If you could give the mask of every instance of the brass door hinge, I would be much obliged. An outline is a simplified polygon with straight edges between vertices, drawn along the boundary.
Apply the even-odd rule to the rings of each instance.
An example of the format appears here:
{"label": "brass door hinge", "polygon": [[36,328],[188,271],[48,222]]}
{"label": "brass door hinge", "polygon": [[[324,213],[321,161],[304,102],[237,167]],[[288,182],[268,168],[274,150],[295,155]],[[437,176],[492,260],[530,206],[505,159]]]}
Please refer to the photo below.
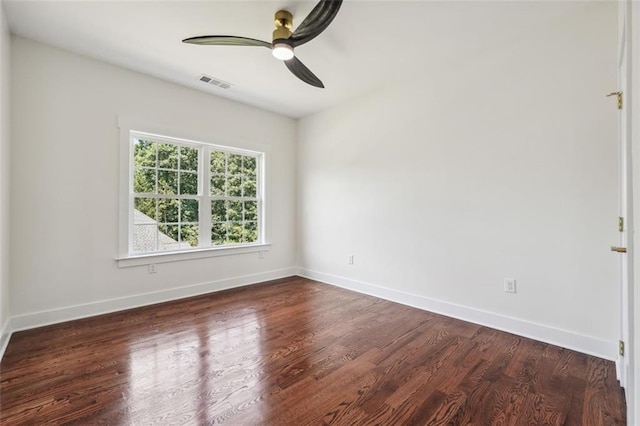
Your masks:
{"label": "brass door hinge", "polygon": [[618,228],[619,232],[623,232],[624,230],[624,218],[622,217],[618,217]]}
{"label": "brass door hinge", "polygon": [[607,97],[614,96],[614,94],[617,98],[617,109],[621,110],[623,105],[623,96],[622,92],[618,91],[617,92],[613,92],[605,96]]}
{"label": "brass door hinge", "polygon": [[620,340],[619,343],[619,354],[620,356],[624,356],[625,352],[625,347],[624,342]]}

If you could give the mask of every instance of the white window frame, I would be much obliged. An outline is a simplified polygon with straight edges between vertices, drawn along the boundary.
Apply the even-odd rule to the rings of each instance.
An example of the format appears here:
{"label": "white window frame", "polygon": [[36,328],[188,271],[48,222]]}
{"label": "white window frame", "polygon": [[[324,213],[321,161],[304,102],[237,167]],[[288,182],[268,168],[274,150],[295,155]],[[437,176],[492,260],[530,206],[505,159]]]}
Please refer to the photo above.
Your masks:
{"label": "white window frame", "polygon": [[[119,252],[116,258],[119,267],[126,267],[210,257],[262,252],[269,251],[270,245],[267,241],[268,234],[266,194],[268,147],[264,145],[244,143],[226,143],[200,136],[184,131],[179,131],[156,125],[119,117],[120,139],[120,201]],[[173,251],[146,253],[131,253],[133,232],[133,206],[135,195],[133,191],[133,148],[135,139],[147,139],[152,141],[199,148],[198,166],[199,174],[205,174],[199,180],[198,195],[170,195],[169,198],[195,198],[199,200],[199,247]],[[211,201],[217,197],[210,195],[210,166],[208,160],[212,151],[222,151],[242,155],[257,156],[257,174],[258,224],[258,242],[218,246],[210,245],[211,215],[203,212],[211,212]]]}

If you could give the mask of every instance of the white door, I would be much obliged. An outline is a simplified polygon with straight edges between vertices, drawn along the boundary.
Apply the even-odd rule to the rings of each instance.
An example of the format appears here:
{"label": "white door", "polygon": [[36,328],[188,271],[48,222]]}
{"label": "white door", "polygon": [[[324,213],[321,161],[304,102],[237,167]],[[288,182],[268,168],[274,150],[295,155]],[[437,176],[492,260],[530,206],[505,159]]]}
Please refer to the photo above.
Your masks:
{"label": "white door", "polygon": [[[633,281],[633,273],[630,262],[627,261],[632,252],[632,238],[631,231],[633,227],[632,218],[632,210],[631,142],[630,133],[628,127],[629,123],[628,110],[625,100],[625,95],[628,91],[628,61],[627,10],[624,6],[621,10],[620,25],[620,37],[618,63],[618,93],[612,94],[616,97],[615,104],[619,108],[618,121],[619,129],[618,134],[619,146],[619,215],[621,222],[619,224],[620,236],[618,248],[626,249],[626,253],[619,249],[620,267],[620,340],[625,346],[629,347],[631,342],[630,304],[631,300],[629,286]],[[625,388],[630,385],[629,367],[630,357],[623,355],[621,350],[617,365],[620,384]]]}

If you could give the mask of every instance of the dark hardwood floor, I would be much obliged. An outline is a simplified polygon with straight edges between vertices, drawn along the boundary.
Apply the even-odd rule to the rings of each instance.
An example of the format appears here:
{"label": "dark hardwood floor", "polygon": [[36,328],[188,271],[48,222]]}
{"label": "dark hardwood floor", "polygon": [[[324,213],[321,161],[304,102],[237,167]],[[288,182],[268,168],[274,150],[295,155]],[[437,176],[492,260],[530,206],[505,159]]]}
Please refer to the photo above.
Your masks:
{"label": "dark hardwood floor", "polygon": [[385,425],[602,425],[625,424],[625,399],[616,381],[614,363],[576,352],[300,278],[293,278],[15,333],[0,365],[0,421],[1,425],[59,423],[125,425],[213,424],[256,425],[376,424]]}

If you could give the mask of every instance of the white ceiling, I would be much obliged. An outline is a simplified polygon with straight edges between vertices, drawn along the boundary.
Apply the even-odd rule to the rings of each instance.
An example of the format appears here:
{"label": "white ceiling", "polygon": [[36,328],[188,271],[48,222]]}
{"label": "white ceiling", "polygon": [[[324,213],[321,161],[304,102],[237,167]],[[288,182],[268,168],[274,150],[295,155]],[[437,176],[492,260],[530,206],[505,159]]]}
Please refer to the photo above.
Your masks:
{"label": "white ceiling", "polygon": [[[429,78],[429,70],[434,67],[473,67],[473,57],[490,54],[502,44],[515,42],[519,34],[544,30],[546,25],[580,12],[588,4],[575,2],[511,2],[377,1],[345,0],[335,20],[319,37],[296,49],[296,55],[325,83],[326,89],[314,88],[298,80],[266,49],[255,47],[201,46],[183,44],[180,40],[193,36],[214,34],[243,36],[270,41],[274,27],[273,14],[282,8],[294,14],[294,29],[304,18],[317,2],[288,0],[266,1],[35,1],[3,0],[11,31],[15,34],[187,86],[293,117],[301,117],[352,99],[397,81]],[[233,89],[225,90],[198,81],[202,73],[233,83]]]}

